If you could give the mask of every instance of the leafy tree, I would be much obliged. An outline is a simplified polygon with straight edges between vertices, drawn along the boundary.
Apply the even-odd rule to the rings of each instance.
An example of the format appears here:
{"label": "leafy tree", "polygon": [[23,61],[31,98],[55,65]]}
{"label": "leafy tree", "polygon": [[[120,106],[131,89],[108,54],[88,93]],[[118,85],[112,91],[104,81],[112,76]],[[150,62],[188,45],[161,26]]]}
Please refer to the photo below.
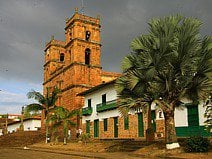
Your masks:
{"label": "leafy tree", "polygon": [[[212,46],[211,42],[212,38],[208,37],[200,38],[199,33],[201,23],[199,20],[192,18],[185,18],[178,15],[176,16],[171,16],[163,18],[152,19],[149,24],[149,33],[146,35],[142,35],[134,39],[131,43],[131,54],[126,57],[123,62],[124,66],[123,76],[127,79],[125,83],[127,89],[134,92],[138,89],[142,98],[148,91],[145,90],[150,90],[153,100],[163,111],[165,119],[165,138],[167,144],[176,143],[177,145],[177,140],[175,128],[174,115],[175,108],[181,106],[181,102],[182,98],[186,98],[194,102],[207,99],[211,90],[211,86],[212,54],[211,50]],[[140,84],[142,78],[145,78],[145,84],[149,89],[144,89],[145,87]]]}
{"label": "leafy tree", "polygon": [[70,111],[67,109],[63,107],[60,106],[53,109],[52,114],[51,114],[48,122],[51,122],[52,124],[53,129],[55,130],[61,127],[62,125],[64,138],[64,142],[65,146],[67,144],[68,130],[70,126],[72,126],[76,125],[75,123],[71,121],[71,117],[72,118],[76,115],[77,115],[78,112],[76,110]]}
{"label": "leafy tree", "polygon": [[29,109],[28,111],[25,107],[24,110],[24,118],[28,118],[36,116],[41,116],[41,111],[39,110],[37,111],[33,111],[29,112]]}
{"label": "leafy tree", "polygon": [[[39,103],[34,103],[27,105],[25,109],[27,112],[42,111],[43,111],[45,121],[49,121],[48,120],[50,113],[50,111],[56,107],[56,100],[58,99],[58,95],[60,92],[61,91],[57,88],[55,86],[53,90],[52,93],[48,87],[47,90],[46,95],[43,95],[39,92],[33,90],[27,93],[28,98],[30,99],[34,99]],[[47,122],[45,123],[46,127],[46,143],[50,142],[49,141],[49,127]]]}

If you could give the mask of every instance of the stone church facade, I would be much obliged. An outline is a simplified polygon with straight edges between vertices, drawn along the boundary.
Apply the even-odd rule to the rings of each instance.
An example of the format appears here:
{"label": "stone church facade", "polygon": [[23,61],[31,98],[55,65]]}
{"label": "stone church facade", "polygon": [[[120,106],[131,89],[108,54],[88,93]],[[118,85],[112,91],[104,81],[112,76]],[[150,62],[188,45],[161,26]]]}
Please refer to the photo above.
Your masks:
{"label": "stone church facade", "polygon": [[[79,93],[102,83],[115,79],[121,75],[117,73],[103,71],[101,66],[100,59],[101,54],[100,33],[100,17],[95,18],[80,14],[76,7],[74,15],[71,18],[66,20],[65,33],[65,41],[56,40],[52,35],[51,40],[47,43],[45,48],[44,77],[44,81],[43,86],[44,96],[46,93],[46,88],[52,88],[56,86],[61,90],[61,92],[57,101],[57,105],[62,106],[70,110],[81,109],[84,104],[84,98],[76,95]],[[79,126],[79,119],[78,124]]]}

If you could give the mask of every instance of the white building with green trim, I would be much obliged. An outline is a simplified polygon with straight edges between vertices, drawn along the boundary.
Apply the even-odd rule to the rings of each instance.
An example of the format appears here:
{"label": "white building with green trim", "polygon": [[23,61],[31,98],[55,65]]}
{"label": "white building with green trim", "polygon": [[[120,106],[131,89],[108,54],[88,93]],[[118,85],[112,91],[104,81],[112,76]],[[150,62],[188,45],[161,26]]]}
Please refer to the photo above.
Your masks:
{"label": "white building with green trim", "polygon": [[[130,110],[127,117],[122,117],[117,108],[117,96],[114,85],[116,81],[111,81],[106,83],[101,84],[79,94],[80,96],[84,96],[84,100],[85,105],[82,109],[82,126],[83,132],[90,133],[91,137],[104,139],[107,138],[140,138],[145,136],[145,128],[147,123],[145,114],[140,111]],[[199,136],[209,137],[211,134],[205,130],[204,122],[205,120],[204,115],[205,109],[202,104],[196,105],[189,104],[185,104],[184,108],[175,110],[175,122],[176,132],[178,137]],[[164,136],[164,119],[162,111],[153,104],[152,107],[152,125],[155,132],[155,136],[159,138]]]}

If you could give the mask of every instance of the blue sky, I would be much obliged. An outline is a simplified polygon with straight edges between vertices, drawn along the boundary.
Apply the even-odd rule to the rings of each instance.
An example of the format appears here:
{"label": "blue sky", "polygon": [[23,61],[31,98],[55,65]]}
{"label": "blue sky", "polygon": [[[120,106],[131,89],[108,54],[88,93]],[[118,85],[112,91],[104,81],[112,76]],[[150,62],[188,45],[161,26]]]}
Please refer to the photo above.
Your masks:
{"label": "blue sky", "polygon": [[[74,7],[81,7],[81,0],[0,0],[0,91],[0,113],[20,113],[22,106],[34,102],[27,99],[26,94],[32,89],[42,92],[44,53],[45,43],[49,41],[53,34],[55,39],[64,40],[64,35],[65,19],[72,16],[74,12]],[[121,60],[130,52],[129,47],[130,41],[135,37],[141,34],[145,34],[148,29],[148,21],[154,17],[162,17],[179,13],[185,16],[191,16],[200,19],[203,23],[201,31],[202,35],[211,35],[212,21],[212,0],[84,0],[85,9],[84,13],[90,16],[96,17],[99,13],[101,18],[101,41],[102,45],[101,56],[101,63],[104,70],[119,72]]]}

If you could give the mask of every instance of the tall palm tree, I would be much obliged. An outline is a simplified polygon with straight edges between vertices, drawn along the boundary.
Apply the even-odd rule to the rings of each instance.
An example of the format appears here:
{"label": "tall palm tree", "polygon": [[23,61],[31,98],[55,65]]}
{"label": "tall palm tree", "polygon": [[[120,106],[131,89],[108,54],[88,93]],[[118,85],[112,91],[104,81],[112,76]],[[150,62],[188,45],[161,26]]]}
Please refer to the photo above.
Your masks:
{"label": "tall palm tree", "polygon": [[72,118],[76,115],[77,115],[78,112],[76,110],[70,111],[67,109],[63,107],[60,106],[53,109],[55,110],[51,111],[53,112],[50,117],[49,120],[52,124],[53,129],[57,129],[62,126],[63,130],[64,139],[64,143],[65,145],[67,144],[68,130],[70,126],[73,126],[77,124],[72,121],[71,122],[71,118]]}
{"label": "tall palm tree", "polygon": [[47,122],[50,114],[50,111],[56,107],[56,101],[58,98],[58,93],[60,93],[60,90],[56,87],[54,87],[53,91],[49,91],[51,90],[48,88],[47,89],[46,95],[42,95],[41,93],[34,90],[31,91],[27,93],[28,98],[30,99],[34,99],[39,103],[34,103],[27,105],[25,109],[26,109],[27,112],[39,111],[43,111],[45,121],[46,131],[46,142],[47,144],[50,140],[49,139],[49,127]]}
{"label": "tall palm tree", "polygon": [[[176,16],[170,16],[163,19],[153,19],[149,24],[149,34],[139,36],[132,41],[131,46],[132,53],[126,57],[128,63],[124,62],[126,72],[131,74],[131,76],[126,76],[129,84],[127,86],[133,86],[130,90],[134,92],[134,86],[137,86],[142,78],[146,79],[147,86],[154,95],[154,101],[163,111],[165,119],[165,137],[167,145],[172,144],[178,146],[175,128],[174,115],[175,108],[181,105],[181,99],[186,98],[190,99],[194,102],[198,100],[205,100],[211,91],[211,77],[212,63],[211,37],[207,37],[203,39],[199,36],[199,31],[201,24],[199,20],[191,18],[184,18],[178,15]],[[140,72],[138,77],[137,73],[133,73],[133,77],[131,71]],[[140,90],[146,90],[141,87]],[[147,91],[143,91],[144,95]]]}
{"label": "tall palm tree", "polygon": [[[146,77],[148,76],[143,75],[141,71],[136,69],[134,69],[134,63],[132,63],[136,61],[136,57],[135,59],[134,56],[128,56],[122,61],[123,76],[117,79],[116,84],[116,89],[118,96],[118,106],[121,113],[122,114],[126,116],[128,113],[129,109],[133,109],[137,110],[142,109],[147,115],[147,123],[146,136],[146,140],[147,142],[154,141],[154,133],[151,121],[151,104],[153,103],[154,99],[154,95],[149,88],[148,83]],[[125,66],[128,66],[125,71]],[[131,65],[130,67],[129,69],[129,65]]]}

